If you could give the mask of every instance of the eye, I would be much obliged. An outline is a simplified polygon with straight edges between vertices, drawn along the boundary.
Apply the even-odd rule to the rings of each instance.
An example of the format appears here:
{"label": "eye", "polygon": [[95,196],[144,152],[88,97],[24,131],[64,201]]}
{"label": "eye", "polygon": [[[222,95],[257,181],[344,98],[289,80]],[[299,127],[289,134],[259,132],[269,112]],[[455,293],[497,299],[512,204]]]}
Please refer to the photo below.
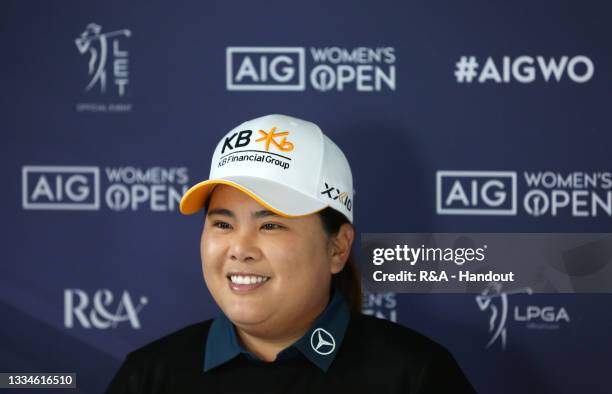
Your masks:
{"label": "eye", "polygon": [[266,223],[261,226],[262,229],[267,230],[273,230],[282,229],[286,227],[276,223]]}
{"label": "eye", "polygon": [[212,224],[213,227],[216,227],[220,229],[231,229],[232,227],[229,223],[221,221],[214,221]]}

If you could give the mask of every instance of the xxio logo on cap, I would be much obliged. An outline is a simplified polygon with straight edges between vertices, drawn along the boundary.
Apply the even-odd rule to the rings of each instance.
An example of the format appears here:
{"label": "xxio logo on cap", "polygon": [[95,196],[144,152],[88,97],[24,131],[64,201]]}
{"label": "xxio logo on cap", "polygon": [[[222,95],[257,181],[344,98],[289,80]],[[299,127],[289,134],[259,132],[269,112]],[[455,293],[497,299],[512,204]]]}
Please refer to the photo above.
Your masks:
{"label": "xxio logo on cap", "polygon": [[311,335],[311,346],[316,353],[323,355],[328,355],[332,353],[335,349],[335,340],[333,336],[329,332],[322,328],[316,328]]}
{"label": "xxio logo on cap", "polygon": [[325,182],[325,189],[320,193],[327,195],[331,199],[340,201],[341,204],[346,207],[348,211],[351,211],[352,205],[352,201],[349,197],[348,192],[341,192],[338,188],[331,186]]}

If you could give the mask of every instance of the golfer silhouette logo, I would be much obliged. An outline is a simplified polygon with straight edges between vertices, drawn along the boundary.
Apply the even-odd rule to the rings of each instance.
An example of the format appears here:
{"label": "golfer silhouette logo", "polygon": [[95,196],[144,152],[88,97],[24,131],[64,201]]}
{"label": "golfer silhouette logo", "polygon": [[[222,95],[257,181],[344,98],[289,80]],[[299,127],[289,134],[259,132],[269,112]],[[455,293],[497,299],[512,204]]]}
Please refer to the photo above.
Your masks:
{"label": "golfer silhouette logo", "polygon": [[[101,34],[102,28],[100,25],[91,22],[76,40],[75,38],[75,43],[80,54],[89,53],[88,70],[88,74],[92,77],[84,91],[88,91],[99,82],[101,92],[105,94],[106,88],[106,66],[108,55],[108,38],[112,37],[121,36],[130,37],[131,33],[129,29],[124,29]],[[118,51],[117,41],[115,39],[113,42],[115,52]]]}
{"label": "golfer silhouette logo", "polygon": [[489,283],[486,288],[482,291],[480,295],[476,296],[476,301],[479,308],[482,312],[488,309],[492,312],[489,321],[489,332],[493,334],[486,346],[488,349],[496,340],[500,340],[502,349],[506,348],[507,331],[506,326],[508,310],[508,295],[512,294],[523,293],[532,294],[531,288],[526,288],[518,289],[507,292],[502,292],[502,284],[498,283]]}
{"label": "golfer silhouette logo", "polygon": [[316,353],[323,355],[328,355],[332,353],[335,349],[335,340],[333,336],[327,331],[322,328],[316,328],[311,335],[311,346]]}

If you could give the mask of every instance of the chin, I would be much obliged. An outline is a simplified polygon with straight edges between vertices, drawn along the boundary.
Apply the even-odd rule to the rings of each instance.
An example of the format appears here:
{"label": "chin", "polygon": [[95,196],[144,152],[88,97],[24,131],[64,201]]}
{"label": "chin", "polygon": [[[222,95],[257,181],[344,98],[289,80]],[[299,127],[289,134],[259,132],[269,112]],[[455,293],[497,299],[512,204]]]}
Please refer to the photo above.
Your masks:
{"label": "chin", "polygon": [[240,325],[253,325],[261,323],[266,320],[264,315],[258,312],[252,311],[235,310],[237,311],[227,310],[226,316],[234,323]]}

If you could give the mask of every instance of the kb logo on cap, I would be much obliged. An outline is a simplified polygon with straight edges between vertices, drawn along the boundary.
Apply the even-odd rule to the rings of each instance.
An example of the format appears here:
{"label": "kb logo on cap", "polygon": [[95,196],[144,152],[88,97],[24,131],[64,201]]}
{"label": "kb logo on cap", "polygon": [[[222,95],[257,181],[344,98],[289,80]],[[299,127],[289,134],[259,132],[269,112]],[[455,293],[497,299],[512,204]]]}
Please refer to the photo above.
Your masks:
{"label": "kb logo on cap", "polygon": [[[263,130],[257,131],[264,136],[256,140],[256,142],[265,141],[265,150],[268,151],[271,143],[277,148],[281,151],[286,152],[292,151],[294,149],[294,145],[290,142],[286,140],[287,136],[290,132],[286,131],[278,133],[275,133],[277,127],[273,127],[268,134]],[[281,141],[276,141],[276,137],[282,137]]]}
{"label": "kb logo on cap", "polygon": [[[287,140],[290,131],[276,132],[277,127],[272,127],[270,131],[258,130],[258,131],[262,136],[254,141],[257,142],[263,142],[265,151],[270,152],[270,144],[278,150],[282,152],[291,152],[294,148],[294,144]],[[226,148],[229,150],[244,147],[250,144],[253,131],[251,130],[243,130],[226,137],[221,152],[221,154],[225,153]]]}
{"label": "kb logo on cap", "polygon": [[[252,134],[252,130],[245,130],[235,133],[230,136],[225,138],[223,146],[221,152],[221,154],[225,153],[226,147],[230,150],[241,147],[247,146],[250,142],[250,137]],[[235,136],[238,138],[234,141]]]}

